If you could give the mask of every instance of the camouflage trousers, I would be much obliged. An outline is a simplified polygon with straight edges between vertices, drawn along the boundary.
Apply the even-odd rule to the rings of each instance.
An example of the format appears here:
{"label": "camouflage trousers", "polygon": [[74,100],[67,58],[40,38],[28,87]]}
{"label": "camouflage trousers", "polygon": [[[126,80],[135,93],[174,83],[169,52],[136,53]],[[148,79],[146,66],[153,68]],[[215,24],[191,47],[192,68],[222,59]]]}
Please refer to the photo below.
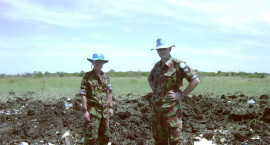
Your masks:
{"label": "camouflage trousers", "polygon": [[84,126],[84,130],[83,134],[84,138],[84,144],[87,145],[107,145],[109,141],[109,135],[110,133],[109,128],[109,124],[108,119],[101,117],[103,118],[98,118],[92,115],[91,114],[90,122],[85,122]]}
{"label": "camouflage trousers", "polygon": [[155,145],[182,145],[183,138],[182,135],[182,124],[181,115],[180,111],[177,111],[174,116],[168,117],[166,117],[166,114],[158,113],[155,112],[154,116],[153,127],[153,134],[155,141]]}

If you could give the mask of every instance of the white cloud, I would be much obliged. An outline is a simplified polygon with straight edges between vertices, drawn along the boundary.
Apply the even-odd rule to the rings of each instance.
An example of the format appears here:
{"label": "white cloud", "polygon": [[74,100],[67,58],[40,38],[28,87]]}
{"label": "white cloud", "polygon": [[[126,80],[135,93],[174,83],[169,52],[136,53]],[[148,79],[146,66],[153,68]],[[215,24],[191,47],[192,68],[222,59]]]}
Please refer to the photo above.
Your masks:
{"label": "white cloud", "polygon": [[[207,1],[201,1],[193,0],[187,1],[169,0],[171,1],[163,0],[154,1],[132,0],[127,1],[123,0],[117,1],[110,0],[105,2],[101,2],[96,0],[86,1],[80,1],[79,3],[72,1],[71,2],[75,7],[65,7],[65,5],[58,5],[53,8],[37,2],[36,1],[2,0],[10,5],[1,15],[13,20],[30,21],[35,21],[42,22],[46,24],[50,24],[71,27],[81,27],[101,25],[108,25],[114,23],[132,22],[133,23],[153,23],[157,22],[159,23],[164,22],[164,18],[169,18],[167,23],[186,22],[208,25],[219,25],[220,28],[228,27],[243,31],[256,31],[248,24],[258,21],[269,22],[269,12],[268,10],[270,2],[266,1],[247,0],[243,1],[226,0],[214,1],[211,0]],[[114,17],[117,21],[113,20]]]}
{"label": "white cloud", "polygon": [[106,35],[102,33],[92,33],[88,36],[91,38],[105,40],[110,38]]}
{"label": "white cloud", "polygon": [[260,56],[256,56],[248,54],[243,53],[243,50],[236,48],[221,48],[223,47],[215,48],[206,49],[192,48],[183,46],[182,48],[180,45],[181,50],[178,49],[174,50],[172,50],[178,54],[182,54],[200,56],[200,58],[207,58],[212,57],[221,59],[223,58],[237,60],[247,60],[256,59],[260,58]]}
{"label": "white cloud", "polygon": [[38,25],[37,28],[39,30],[45,30],[45,31],[54,29],[54,26],[50,25]]}
{"label": "white cloud", "polygon": [[80,38],[76,37],[72,38],[72,42],[73,41],[77,42],[80,41]]}
{"label": "white cloud", "polygon": [[261,16],[261,18],[263,22],[268,22],[266,23],[270,24],[270,11],[265,11]]}
{"label": "white cloud", "polygon": [[268,9],[270,5],[269,1],[262,1],[258,2],[257,0],[247,0],[243,1],[227,0],[211,1],[213,0],[205,1],[198,1],[196,0],[186,1],[170,0],[169,3],[176,5],[180,8],[176,10],[175,9],[175,13],[181,13],[182,9],[186,9],[188,10],[181,14],[191,18],[186,18],[187,21],[191,20],[199,24],[210,25],[218,27],[222,30],[227,31],[233,31],[238,30],[247,33],[251,33],[249,32],[256,33],[258,30],[251,24],[258,22],[269,21],[267,13]]}
{"label": "white cloud", "polygon": [[[15,0],[11,1],[7,0],[2,0],[9,4],[10,7],[6,9],[5,10],[0,16],[17,21],[33,21],[40,22],[45,24],[49,24],[62,26],[73,27],[89,26],[93,25],[97,25],[97,24],[94,20],[100,17],[101,16],[97,13],[91,13],[85,12],[87,13],[76,11],[79,10],[80,8],[74,11],[70,11],[69,9],[61,9],[61,7],[58,8],[60,9],[52,9],[49,7],[45,7],[39,4],[29,1],[25,1]],[[101,24],[100,22],[99,25]]]}
{"label": "white cloud", "polygon": [[123,27],[123,31],[126,32],[131,32],[131,28],[129,27]]}

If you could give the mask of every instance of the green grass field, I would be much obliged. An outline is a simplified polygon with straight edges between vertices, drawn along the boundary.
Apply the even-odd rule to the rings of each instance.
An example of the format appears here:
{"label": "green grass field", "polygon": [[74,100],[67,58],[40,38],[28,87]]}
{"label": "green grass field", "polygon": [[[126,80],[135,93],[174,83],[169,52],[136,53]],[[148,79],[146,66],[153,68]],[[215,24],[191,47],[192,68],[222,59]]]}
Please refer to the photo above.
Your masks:
{"label": "green grass field", "polygon": [[[25,96],[29,97],[30,95],[34,99],[46,100],[57,99],[64,97],[73,98],[79,92],[81,77],[55,77],[35,78],[13,77],[8,77],[4,78],[0,78],[0,101],[5,101],[9,99],[13,99],[14,97]],[[221,95],[240,94],[242,93],[248,96],[259,96],[263,94],[270,94],[270,79],[269,77],[262,79],[255,79],[235,77],[200,77],[201,82],[197,88],[191,93],[195,95],[201,94],[206,95],[213,97],[216,97]],[[126,94],[132,93],[136,96],[140,96],[150,92],[151,90],[148,84],[146,77],[111,77],[111,82],[113,89],[113,93],[114,97],[123,96]],[[188,84],[185,80],[184,87]]]}

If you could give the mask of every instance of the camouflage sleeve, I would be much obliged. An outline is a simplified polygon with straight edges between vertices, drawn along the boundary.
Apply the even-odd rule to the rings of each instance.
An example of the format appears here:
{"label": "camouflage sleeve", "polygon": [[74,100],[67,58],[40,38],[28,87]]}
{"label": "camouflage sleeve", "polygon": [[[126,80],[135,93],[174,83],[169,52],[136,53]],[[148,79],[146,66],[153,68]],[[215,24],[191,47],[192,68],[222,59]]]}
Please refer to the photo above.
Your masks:
{"label": "camouflage sleeve", "polygon": [[153,81],[154,80],[153,76],[154,78],[153,73],[156,67],[156,63],[155,65],[150,72],[147,79],[149,80],[147,81]]}
{"label": "camouflage sleeve", "polygon": [[153,70],[151,70],[149,74],[147,79],[149,80],[147,81],[152,81],[153,79]]}
{"label": "camouflage sleeve", "polygon": [[110,77],[108,75],[108,81],[109,93],[112,93],[112,87],[110,81]]}
{"label": "camouflage sleeve", "polygon": [[184,79],[185,77],[189,83],[190,82],[196,78],[198,77],[195,71],[194,71],[184,62],[180,62],[179,64],[180,68],[184,75]]}
{"label": "camouflage sleeve", "polygon": [[80,93],[79,93],[81,96],[84,95],[86,96],[86,77],[84,76],[81,82],[80,91]]}

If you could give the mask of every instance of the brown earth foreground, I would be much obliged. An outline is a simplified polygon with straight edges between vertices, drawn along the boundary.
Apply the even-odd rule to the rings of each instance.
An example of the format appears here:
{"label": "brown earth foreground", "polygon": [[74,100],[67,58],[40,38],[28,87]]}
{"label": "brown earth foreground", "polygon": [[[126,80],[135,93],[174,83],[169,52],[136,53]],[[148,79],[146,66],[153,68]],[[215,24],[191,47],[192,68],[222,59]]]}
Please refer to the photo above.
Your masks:
{"label": "brown earth foreground", "polygon": [[[227,96],[223,95],[216,99],[201,95],[183,99],[182,108],[183,106],[183,132],[185,139],[185,144],[191,144],[201,138],[206,138],[216,144],[270,144],[270,104],[268,95],[261,95],[259,98],[249,97],[242,94],[238,96]],[[16,97],[16,99],[0,103],[0,144],[19,144],[23,142],[30,144],[64,144],[66,140],[62,137],[65,132],[69,132],[68,138],[71,144],[80,144],[82,137],[82,126],[83,122],[82,113],[82,109],[80,103],[80,99],[69,99],[65,98],[47,103],[40,101],[33,101],[28,97]],[[150,94],[140,97],[129,94],[118,97],[118,100],[115,100],[115,115],[112,121],[110,122],[112,135],[111,141],[115,144],[154,144],[151,131],[151,122],[153,118],[152,112],[147,100],[152,96]]]}

